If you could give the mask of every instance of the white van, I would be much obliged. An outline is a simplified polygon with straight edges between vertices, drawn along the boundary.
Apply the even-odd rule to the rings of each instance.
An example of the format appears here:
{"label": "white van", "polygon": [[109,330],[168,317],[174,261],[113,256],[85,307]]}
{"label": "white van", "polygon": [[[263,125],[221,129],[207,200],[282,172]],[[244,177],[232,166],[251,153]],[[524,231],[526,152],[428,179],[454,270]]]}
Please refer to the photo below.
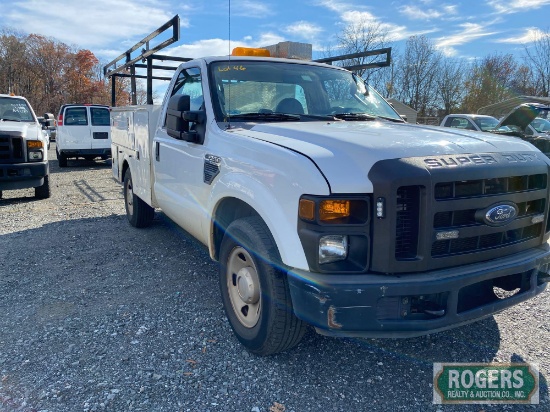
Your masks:
{"label": "white van", "polygon": [[61,106],[58,119],[56,142],[56,152],[60,167],[67,167],[67,158],[83,158],[87,160],[93,160],[98,157],[104,160],[111,157],[110,118],[109,107],[104,105],[88,104],[69,104]]}

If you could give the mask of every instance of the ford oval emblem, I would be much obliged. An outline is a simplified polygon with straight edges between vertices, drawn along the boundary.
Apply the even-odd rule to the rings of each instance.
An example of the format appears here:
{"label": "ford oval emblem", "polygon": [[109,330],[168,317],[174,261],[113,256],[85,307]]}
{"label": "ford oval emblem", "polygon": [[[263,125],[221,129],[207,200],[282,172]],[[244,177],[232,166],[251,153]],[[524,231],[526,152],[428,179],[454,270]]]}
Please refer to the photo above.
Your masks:
{"label": "ford oval emblem", "polygon": [[484,218],[485,222],[489,225],[494,226],[499,226],[507,224],[513,221],[518,213],[517,205],[510,203],[507,204],[501,204],[493,206],[486,211]]}

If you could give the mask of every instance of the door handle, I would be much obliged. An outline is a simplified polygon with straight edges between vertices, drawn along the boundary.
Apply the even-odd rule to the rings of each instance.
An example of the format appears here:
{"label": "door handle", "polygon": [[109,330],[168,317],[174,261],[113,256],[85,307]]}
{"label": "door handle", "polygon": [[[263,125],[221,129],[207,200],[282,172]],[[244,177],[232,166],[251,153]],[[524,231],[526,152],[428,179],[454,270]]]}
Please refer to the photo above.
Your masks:
{"label": "door handle", "polygon": [[155,142],[155,159],[156,161],[160,161],[160,146],[159,142]]}

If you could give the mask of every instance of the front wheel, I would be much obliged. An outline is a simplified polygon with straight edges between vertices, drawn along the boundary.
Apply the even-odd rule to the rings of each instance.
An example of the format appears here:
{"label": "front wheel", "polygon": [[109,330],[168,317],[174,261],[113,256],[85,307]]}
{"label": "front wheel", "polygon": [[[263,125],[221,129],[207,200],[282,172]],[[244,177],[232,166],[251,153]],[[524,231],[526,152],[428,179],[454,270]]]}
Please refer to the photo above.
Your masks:
{"label": "front wheel", "polygon": [[127,169],[124,175],[124,198],[127,217],[131,225],[138,228],[146,227],[150,225],[154,216],[154,209],[136,195],[133,193],[133,183],[130,169]]}
{"label": "front wheel", "polygon": [[45,199],[50,197],[51,195],[50,187],[49,182],[49,176],[45,176],[43,185],[35,188],[35,198],[40,199]]}
{"label": "front wheel", "polygon": [[298,344],[305,333],[306,325],[294,315],[286,273],[279,267],[280,258],[274,241],[265,223],[258,217],[248,217],[234,221],[228,228],[222,241],[220,253],[220,286],[224,308],[230,324],[238,339],[250,352],[264,356],[284,351]]}

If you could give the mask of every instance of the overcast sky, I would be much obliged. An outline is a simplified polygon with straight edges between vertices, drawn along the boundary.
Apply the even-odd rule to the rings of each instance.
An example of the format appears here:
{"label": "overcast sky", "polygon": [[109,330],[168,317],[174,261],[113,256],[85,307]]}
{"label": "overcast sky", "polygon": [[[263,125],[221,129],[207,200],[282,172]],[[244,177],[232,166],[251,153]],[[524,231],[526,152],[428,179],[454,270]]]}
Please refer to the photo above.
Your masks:
{"label": "overcast sky", "polygon": [[541,31],[548,31],[550,26],[550,0],[517,0],[510,2],[504,0],[452,1],[430,0],[403,1],[381,0],[364,1],[318,0],[231,0],[215,0],[186,2],[179,0],[0,0],[2,15],[1,26],[54,38],[78,49],[89,49],[102,61],[110,61],[177,14],[181,20],[181,38],[171,53],[186,57],[228,54],[230,47],[239,45],[254,46],[268,45],[287,40],[312,43],[318,58],[327,45],[335,45],[334,36],[346,25],[359,19],[365,19],[380,23],[397,46],[410,35],[421,34],[428,36],[446,55],[458,58],[481,57],[494,52],[520,54],[524,44]]}

